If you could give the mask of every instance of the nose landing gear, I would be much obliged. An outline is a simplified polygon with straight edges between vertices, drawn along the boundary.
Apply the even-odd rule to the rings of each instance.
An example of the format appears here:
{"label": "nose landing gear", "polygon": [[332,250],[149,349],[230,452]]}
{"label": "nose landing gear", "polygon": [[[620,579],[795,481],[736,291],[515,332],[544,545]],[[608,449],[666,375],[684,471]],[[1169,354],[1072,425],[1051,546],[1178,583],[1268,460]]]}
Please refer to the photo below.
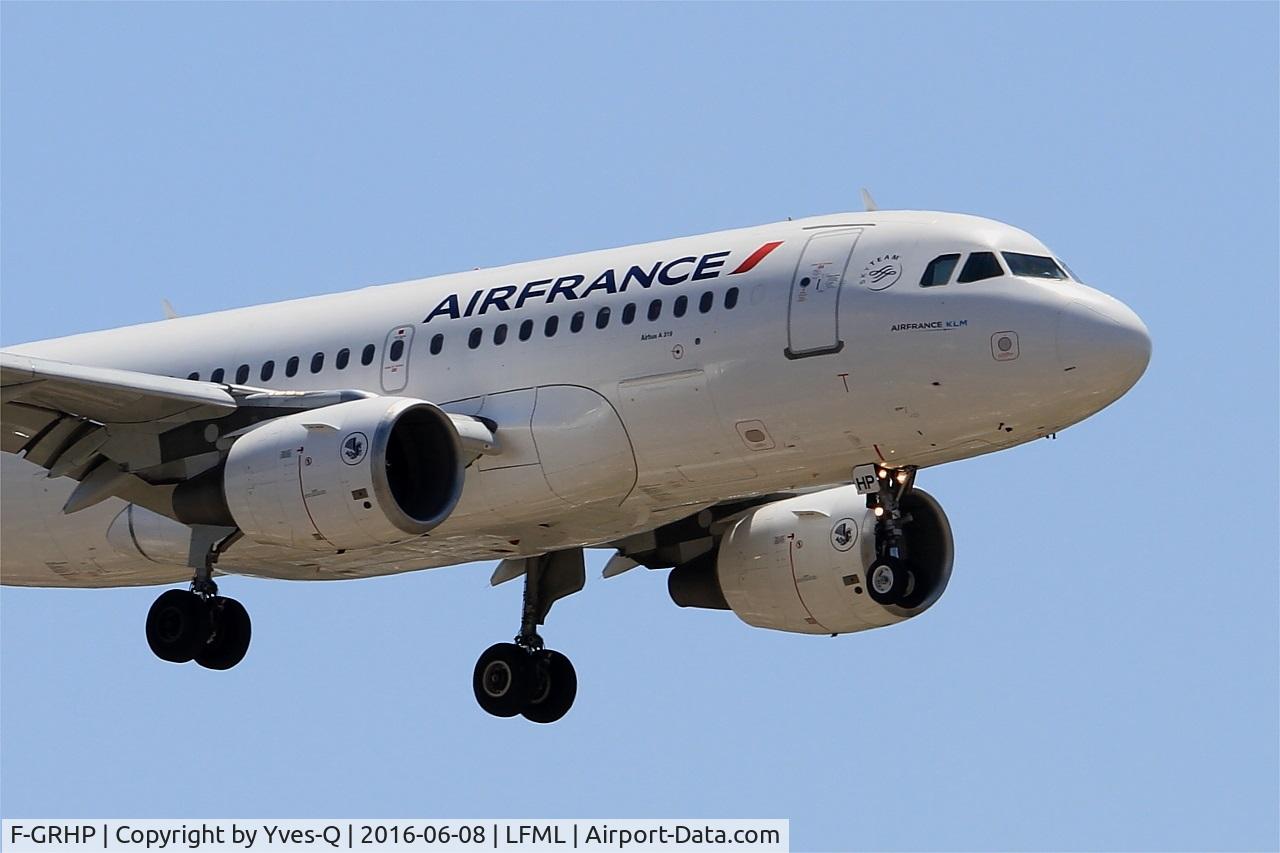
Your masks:
{"label": "nose landing gear", "polygon": [[486,712],[499,717],[522,716],[535,723],[552,723],[562,718],[572,706],[577,692],[576,672],[568,658],[559,652],[547,649],[537,631],[555,600],[582,589],[585,582],[585,571],[581,550],[528,558],[524,562],[524,594],[520,634],[513,643],[499,643],[486,650],[477,661],[473,674],[473,690],[478,703]]}
{"label": "nose landing gear", "polygon": [[869,594],[878,604],[898,604],[909,595],[914,586],[914,576],[905,560],[891,555],[886,555],[878,558],[868,572],[868,582]]}
{"label": "nose landing gear", "polygon": [[[160,595],[149,610],[146,620],[146,638],[153,653],[162,660],[174,663],[186,663],[193,660],[202,667],[215,670],[230,669],[242,660],[248,649],[251,637],[251,621],[245,608],[236,600],[218,595],[217,585],[212,579],[212,568],[217,556],[217,543],[225,541],[226,530],[221,528],[197,529],[193,536],[193,554],[201,552],[200,563],[189,590],[168,590]],[[209,540],[201,549],[194,548],[202,534]]]}
{"label": "nose landing gear", "polygon": [[911,515],[903,512],[900,503],[902,498],[909,493],[914,484],[916,469],[912,467],[893,469],[877,465],[876,474],[878,488],[867,494],[867,506],[874,511],[877,518],[875,534],[877,559],[867,571],[868,593],[873,600],[882,605],[902,605],[909,601],[915,589],[915,576],[910,563],[904,526],[912,520]]}

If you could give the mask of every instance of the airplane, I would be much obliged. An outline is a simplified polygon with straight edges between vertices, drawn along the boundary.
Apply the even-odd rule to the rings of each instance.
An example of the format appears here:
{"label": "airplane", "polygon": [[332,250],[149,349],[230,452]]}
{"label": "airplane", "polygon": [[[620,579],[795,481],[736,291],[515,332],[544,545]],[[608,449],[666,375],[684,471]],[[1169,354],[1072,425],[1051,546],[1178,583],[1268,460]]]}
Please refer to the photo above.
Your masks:
{"label": "airplane", "polygon": [[929,610],[946,588],[955,558],[952,530],[940,502],[915,484],[918,471],[1056,435],[1121,398],[1143,375],[1152,352],[1148,330],[1129,306],[1086,284],[1032,234],[991,219],[955,213],[871,210],[799,219],[195,316],[172,316],[150,323],[7,347],[0,354],[2,477],[0,583],[19,586],[80,587],[186,584],[160,594],[145,618],[148,646],[163,661],[223,671],[241,662],[252,638],[249,614],[216,581],[237,575],[294,580],[345,580],[498,559],[491,584],[523,580],[518,636],[484,651],[473,670],[473,693],[486,713],[550,724],[567,714],[578,691],[574,666],[538,634],[554,602],[584,588],[584,548],[612,549],[605,578],[634,568],[667,569],[668,594],[679,606],[728,610],[752,627],[833,636],[899,623]]}

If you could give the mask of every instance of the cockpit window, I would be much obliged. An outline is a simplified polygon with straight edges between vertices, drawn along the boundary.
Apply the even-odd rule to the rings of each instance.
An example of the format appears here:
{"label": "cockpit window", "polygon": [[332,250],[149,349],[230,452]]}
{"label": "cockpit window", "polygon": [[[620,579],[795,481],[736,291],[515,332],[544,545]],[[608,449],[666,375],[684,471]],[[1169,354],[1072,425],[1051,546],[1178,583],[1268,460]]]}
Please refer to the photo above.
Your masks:
{"label": "cockpit window", "polygon": [[1057,262],[1063,270],[1065,270],[1069,277],[1076,282],[1083,283],[1083,280],[1068,266],[1059,258]]}
{"label": "cockpit window", "polygon": [[1067,276],[1062,269],[1051,257],[1009,252],[1001,252],[1008,264],[1013,275],[1025,277],[1061,280],[1065,280]]}
{"label": "cockpit window", "polygon": [[965,264],[958,279],[958,283],[969,283],[996,277],[1003,276],[1003,269],[993,252],[975,252],[970,255]]}
{"label": "cockpit window", "polygon": [[920,287],[929,287],[945,285],[948,283],[960,256],[959,254],[946,254],[937,257],[928,264],[920,282]]}

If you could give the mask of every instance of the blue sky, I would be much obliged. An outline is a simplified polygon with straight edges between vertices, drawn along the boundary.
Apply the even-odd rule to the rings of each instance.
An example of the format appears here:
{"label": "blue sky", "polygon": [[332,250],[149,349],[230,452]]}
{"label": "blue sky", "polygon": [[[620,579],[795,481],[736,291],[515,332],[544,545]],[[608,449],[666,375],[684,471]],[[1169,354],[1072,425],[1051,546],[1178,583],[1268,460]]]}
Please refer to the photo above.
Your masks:
{"label": "blue sky", "polygon": [[1088,280],[1131,304],[1151,327],[1155,355],[1145,379],[1117,405],[1051,441],[922,473],[920,482],[944,502],[957,534],[957,566],[946,596],[920,620],[834,640],[751,630],[727,614],[678,610],[666,599],[664,575],[639,571],[601,582],[597,552],[586,591],[557,605],[545,636],[575,660],[582,686],[572,714],[552,728],[491,719],[475,708],[468,682],[476,654],[515,630],[519,585],[487,589],[488,564],[333,585],[227,580],[254,617],[254,644],[244,664],[225,674],[159,664],[146,649],[141,622],[156,590],[58,591],[4,589],[0,597],[0,812],[9,816],[790,817],[795,849],[1274,849],[1280,842],[1280,643],[1277,475],[1278,6],[1274,4],[543,5],[2,4],[0,338],[5,344],[160,318],[162,297],[185,314],[861,206],[857,188],[868,185],[882,206],[968,211],[1015,223],[1042,238]]}

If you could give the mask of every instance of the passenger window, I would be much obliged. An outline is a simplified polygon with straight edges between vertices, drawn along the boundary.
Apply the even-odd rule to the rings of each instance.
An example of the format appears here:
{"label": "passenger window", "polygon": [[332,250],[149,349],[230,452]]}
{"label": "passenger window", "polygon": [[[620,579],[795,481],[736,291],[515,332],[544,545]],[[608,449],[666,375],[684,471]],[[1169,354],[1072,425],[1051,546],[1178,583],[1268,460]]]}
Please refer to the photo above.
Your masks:
{"label": "passenger window", "polygon": [[210,381],[217,383],[223,382],[225,372],[223,368],[218,368],[213,370],[210,377]]}
{"label": "passenger window", "polygon": [[506,323],[500,324],[494,329],[493,341],[495,345],[503,345],[507,339],[508,329]]}
{"label": "passenger window", "polygon": [[269,381],[272,377],[274,373],[274,360],[269,360],[264,363],[260,371],[260,380],[264,382]]}
{"label": "passenger window", "polygon": [[532,335],[534,327],[534,322],[530,319],[526,319],[520,324],[518,337],[520,341],[528,341]]}
{"label": "passenger window", "polygon": [[920,281],[920,287],[929,287],[947,285],[961,256],[957,253],[941,255],[932,260],[928,265]]}
{"label": "passenger window", "polygon": [[699,311],[702,313],[709,313],[712,309],[714,301],[714,296],[713,292],[709,291],[702,294],[699,301]]}
{"label": "passenger window", "polygon": [[442,351],[444,340],[443,334],[438,333],[432,337],[429,347],[429,351],[431,355],[438,355]]}
{"label": "passenger window", "polygon": [[662,305],[661,300],[656,299],[652,300],[648,308],[647,316],[650,321],[655,321],[660,318]]}
{"label": "passenger window", "polygon": [[675,317],[679,318],[684,316],[687,310],[688,302],[688,298],[684,295],[680,295],[675,300],[673,306],[673,313]]}
{"label": "passenger window", "polygon": [[731,310],[737,306],[739,295],[739,289],[736,287],[732,287],[726,291],[724,299],[724,308]]}
{"label": "passenger window", "polygon": [[342,370],[348,366],[350,354],[350,350],[347,348],[341,348],[337,354],[335,360],[335,365],[337,369]]}
{"label": "passenger window", "polygon": [[479,348],[482,338],[482,330],[479,328],[475,328],[469,333],[468,343],[468,347],[473,350]]}
{"label": "passenger window", "polygon": [[187,379],[194,381],[199,381],[199,372],[193,372],[188,375]]}
{"label": "passenger window", "polygon": [[634,321],[636,313],[636,307],[635,303],[629,303],[623,307],[621,315],[621,320],[624,325],[629,325]]}
{"label": "passenger window", "polygon": [[595,324],[597,329],[602,330],[606,328],[609,322],[611,312],[609,307],[601,307],[597,313]]}
{"label": "passenger window", "polygon": [[574,333],[580,332],[583,327],[585,317],[584,312],[578,311],[572,315],[570,323],[570,331]]}
{"label": "passenger window", "polygon": [[990,252],[975,252],[969,256],[957,280],[960,283],[969,283],[1001,276],[1003,275],[1003,270],[994,254]]}
{"label": "passenger window", "polygon": [[372,364],[376,352],[376,348],[374,344],[368,344],[363,349],[361,357],[361,364],[365,366]]}
{"label": "passenger window", "polygon": [[403,355],[405,346],[404,340],[398,338],[390,344],[389,353],[389,359],[393,362],[398,362]]}
{"label": "passenger window", "polygon": [[549,316],[545,322],[544,327],[544,335],[549,338],[554,336],[557,332],[558,328],[558,316]]}
{"label": "passenger window", "polygon": [[250,371],[249,365],[243,364],[237,369],[235,382],[238,384],[243,385],[248,379]]}
{"label": "passenger window", "polygon": [[289,358],[286,364],[286,377],[294,377],[298,371],[300,362],[299,357],[295,356]]}
{"label": "passenger window", "polygon": [[313,375],[322,371],[324,364],[324,356],[323,352],[318,352],[313,355],[310,364],[310,370]]}
{"label": "passenger window", "polygon": [[1051,257],[1009,252],[1002,252],[1012,274],[1016,276],[1060,280],[1066,279],[1066,275]]}

